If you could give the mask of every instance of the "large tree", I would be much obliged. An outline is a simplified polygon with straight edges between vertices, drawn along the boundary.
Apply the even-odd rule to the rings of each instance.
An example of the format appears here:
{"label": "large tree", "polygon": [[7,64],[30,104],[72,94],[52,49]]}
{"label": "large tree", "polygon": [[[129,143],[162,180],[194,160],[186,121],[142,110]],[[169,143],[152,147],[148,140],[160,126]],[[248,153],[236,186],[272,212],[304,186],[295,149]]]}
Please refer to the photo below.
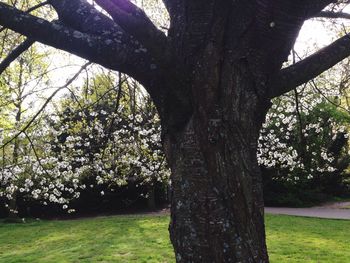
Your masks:
{"label": "large tree", "polygon": [[317,76],[350,54],[350,37],[346,35],[316,53],[289,67],[282,68],[282,63],[286,61],[304,21],[318,15],[331,17],[346,16],[346,14],[321,11],[340,0],[324,0],[162,0],[170,16],[170,26],[165,34],[155,26],[143,10],[128,0],[94,0],[101,8],[97,8],[86,0],[48,0],[58,14],[59,20],[50,22],[0,2],[0,25],[27,36],[29,41],[37,41],[64,50],[111,69],[125,73],[142,83],[151,96],[161,117],[163,144],[172,172],[172,194],[170,235],[175,251],[177,262],[269,262],[265,241],[264,218],[261,177],[256,155],[259,131],[272,99]]}

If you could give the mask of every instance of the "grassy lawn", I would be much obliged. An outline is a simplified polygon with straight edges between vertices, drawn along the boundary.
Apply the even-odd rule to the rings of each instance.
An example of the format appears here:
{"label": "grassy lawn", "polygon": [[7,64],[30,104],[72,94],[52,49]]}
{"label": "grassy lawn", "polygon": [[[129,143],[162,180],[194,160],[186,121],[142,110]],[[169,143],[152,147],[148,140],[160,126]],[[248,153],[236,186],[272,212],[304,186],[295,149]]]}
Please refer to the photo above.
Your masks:
{"label": "grassy lawn", "polygon": [[[17,262],[53,263],[62,262],[148,262],[174,262],[171,245],[168,239],[168,216],[119,216],[102,218],[64,221],[52,221],[32,222],[25,224],[5,224],[0,222],[0,262],[8,263]],[[317,219],[287,216],[267,215],[266,219],[268,244],[271,261],[276,263],[285,262],[345,263],[350,262],[350,221]]]}

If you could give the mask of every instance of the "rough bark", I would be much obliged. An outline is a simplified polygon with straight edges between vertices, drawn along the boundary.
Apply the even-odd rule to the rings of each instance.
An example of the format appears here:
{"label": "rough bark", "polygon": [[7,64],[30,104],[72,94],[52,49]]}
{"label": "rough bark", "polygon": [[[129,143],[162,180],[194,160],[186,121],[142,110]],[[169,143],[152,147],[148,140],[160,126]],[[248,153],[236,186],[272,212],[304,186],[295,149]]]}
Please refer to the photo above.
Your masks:
{"label": "rough bark", "polygon": [[256,91],[257,86],[255,78],[245,65],[233,66],[225,61],[219,70],[220,74],[206,78],[207,84],[206,89],[215,89],[220,92],[214,92],[207,98],[204,94],[194,109],[192,116],[184,128],[179,132],[165,135],[165,148],[172,171],[171,223],[170,228],[171,239],[175,249],[177,262],[268,262],[265,238],[262,189],[260,171],[256,160],[257,141],[260,128],[269,105],[268,101],[260,98]]}
{"label": "rough bark", "polygon": [[[268,91],[269,80],[277,75],[282,64],[286,59],[302,24],[299,16],[286,18],[277,7],[272,18],[267,15],[274,6],[266,1],[260,1],[258,7],[248,2],[239,2],[236,6],[228,2],[204,6],[199,2],[187,4],[187,8],[194,17],[187,17],[189,31],[175,36],[170,31],[170,37],[181,37],[175,42],[174,49],[185,54],[186,60],[179,62],[191,69],[187,84],[191,93],[192,111],[187,123],[179,129],[164,134],[165,149],[172,171],[172,188],[170,233],[176,256],[177,262],[269,262],[265,240],[262,183],[256,156],[258,135],[260,128],[270,104]],[[286,9],[294,12],[297,6],[290,2]],[[177,43],[191,42],[185,49]],[[283,21],[294,19],[294,23],[287,23]]]}
{"label": "rough bark", "polygon": [[[219,137],[221,142],[212,143],[213,138],[205,141],[210,145],[203,149],[201,135],[201,130],[206,129],[195,120],[191,120],[184,131],[177,139],[177,143],[173,144],[171,152],[175,157],[172,161],[172,183],[171,222],[170,229],[171,239],[174,246],[177,262],[268,262],[264,230],[263,205],[260,172],[255,159],[255,142],[242,137],[238,134],[245,131],[238,126],[229,128],[225,131],[221,131]],[[236,129],[236,137],[229,134],[232,128]],[[253,145],[245,149],[241,146],[247,143]],[[222,141],[228,139],[228,143]]]}

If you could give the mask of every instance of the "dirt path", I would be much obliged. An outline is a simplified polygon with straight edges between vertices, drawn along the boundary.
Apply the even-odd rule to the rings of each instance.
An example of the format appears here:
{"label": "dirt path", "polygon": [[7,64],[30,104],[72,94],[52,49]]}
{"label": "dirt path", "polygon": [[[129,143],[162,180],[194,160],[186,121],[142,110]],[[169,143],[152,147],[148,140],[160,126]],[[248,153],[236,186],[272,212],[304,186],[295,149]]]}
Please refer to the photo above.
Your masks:
{"label": "dirt path", "polygon": [[334,203],[326,204],[322,206],[313,207],[309,208],[295,208],[273,207],[266,207],[265,212],[269,214],[275,214],[292,215],[297,216],[314,217],[318,218],[339,219],[350,219],[350,209],[345,209],[350,207],[350,202],[343,202],[341,203]]}

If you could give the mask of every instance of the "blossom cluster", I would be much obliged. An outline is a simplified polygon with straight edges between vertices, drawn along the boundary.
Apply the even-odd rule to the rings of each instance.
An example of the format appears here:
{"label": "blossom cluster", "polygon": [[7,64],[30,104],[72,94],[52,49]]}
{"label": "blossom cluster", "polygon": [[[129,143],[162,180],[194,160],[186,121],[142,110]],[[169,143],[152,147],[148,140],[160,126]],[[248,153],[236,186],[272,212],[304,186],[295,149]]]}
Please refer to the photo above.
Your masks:
{"label": "blossom cluster", "polygon": [[[84,108],[80,108],[68,99],[62,97],[60,113],[45,116],[39,124],[26,133],[31,141],[25,136],[20,136],[11,144],[6,149],[0,160],[2,167],[0,173],[0,201],[2,198],[10,210],[16,209],[9,206],[11,200],[15,199],[19,196],[39,202],[44,205],[51,203],[56,204],[69,212],[75,211],[70,206],[71,201],[80,197],[81,191],[101,185],[106,186],[111,191],[118,187],[131,183],[151,189],[156,182],[167,182],[170,174],[161,148],[160,129],[160,121],[154,106],[150,106],[146,99],[138,98],[137,108],[131,109],[130,98],[124,97],[118,98],[119,88],[107,98],[80,96],[79,106],[84,104]],[[6,134],[7,140],[19,130],[13,130]],[[18,156],[13,161],[13,154],[16,150]],[[105,191],[101,191],[101,195],[105,195]],[[85,185],[88,180],[90,185]]]}
{"label": "blossom cluster", "polygon": [[[259,164],[264,168],[279,170],[279,176],[272,179],[289,181],[293,183],[297,183],[301,180],[311,180],[317,175],[324,173],[330,173],[336,171],[336,158],[335,153],[331,150],[336,141],[341,138],[347,140],[348,137],[346,123],[346,117],[338,117],[348,113],[343,113],[330,103],[329,99],[322,98],[320,94],[316,94],[312,92],[304,92],[302,97],[297,97],[292,93],[275,100],[271,109],[268,113],[265,122],[262,127],[258,144],[258,150],[257,155]],[[344,148],[347,148],[347,143],[344,143]]]}

